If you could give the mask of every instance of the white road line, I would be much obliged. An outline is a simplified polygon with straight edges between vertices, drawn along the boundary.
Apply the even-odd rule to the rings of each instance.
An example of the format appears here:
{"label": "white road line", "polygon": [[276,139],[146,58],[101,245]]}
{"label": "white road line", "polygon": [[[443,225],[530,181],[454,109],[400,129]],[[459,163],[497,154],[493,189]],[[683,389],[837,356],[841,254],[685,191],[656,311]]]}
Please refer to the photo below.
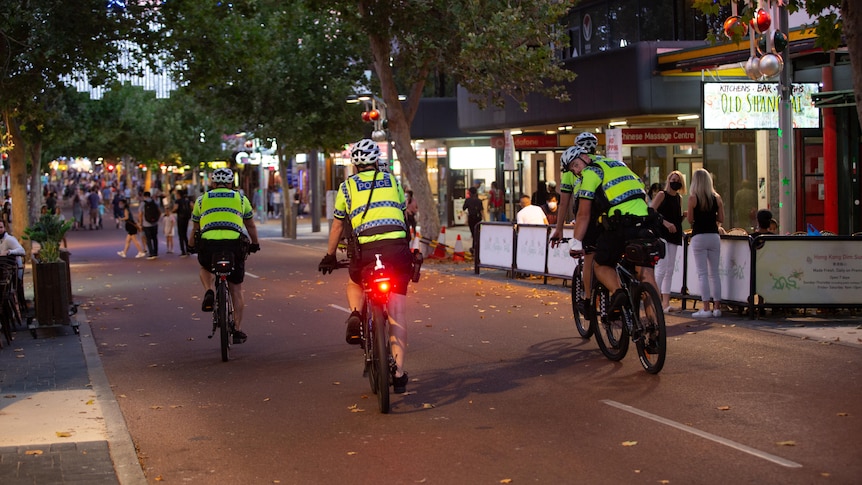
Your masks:
{"label": "white road line", "polygon": [[351,310],[341,306],[333,304],[330,304],[329,306],[336,309],[340,310],[346,313],[351,313]]}
{"label": "white road line", "polygon": [[621,403],[610,400],[601,400],[601,402],[625,411],[666,425],[701,437],[735,449],[772,462],[782,466],[793,468],[799,468],[803,465],[747,446],[721,437],[650,413]]}
{"label": "white road line", "polygon": [[259,279],[259,276],[256,275],[248,272],[245,272],[245,275],[250,277],[252,278]]}

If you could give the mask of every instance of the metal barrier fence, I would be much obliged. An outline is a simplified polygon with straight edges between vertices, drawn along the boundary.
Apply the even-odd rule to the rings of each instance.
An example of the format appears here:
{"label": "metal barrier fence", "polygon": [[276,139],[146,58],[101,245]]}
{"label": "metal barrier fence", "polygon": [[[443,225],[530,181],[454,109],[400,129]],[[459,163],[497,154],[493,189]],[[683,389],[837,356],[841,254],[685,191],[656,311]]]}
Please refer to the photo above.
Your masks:
{"label": "metal barrier fence", "polygon": [[[761,308],[862,308],[862,236],[816,236],[800,235],[778,236],[768,235],[746,236],[722,235],[719,269],[721,282],[721,303],[747,310],[753,318]],[[511,223],[481,222],[478,229],[479,244],[474,261],[475,274],[479,274],[481,268],[505,270],[512,277],[519,273],[535,275],[558,278],[571,281],[576,261],[568,255],[568,244],[551,248],[549,242],[554,227],[539,225],[519,225]],[[688,234],[675,260],[670,295],[683,301],[683,309],[688,300],[700,301],[700,287]],[[574,226],[565,226],[563,237],[572,237]]]}

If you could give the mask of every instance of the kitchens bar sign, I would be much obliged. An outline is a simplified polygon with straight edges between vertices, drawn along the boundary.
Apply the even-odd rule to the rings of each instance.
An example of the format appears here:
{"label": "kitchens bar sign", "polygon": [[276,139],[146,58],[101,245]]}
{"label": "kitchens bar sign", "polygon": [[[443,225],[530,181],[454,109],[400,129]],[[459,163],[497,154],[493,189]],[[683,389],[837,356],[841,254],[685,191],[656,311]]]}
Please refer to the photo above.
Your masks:
{"label": "kitchens bar sign", "polygon": [[[740,82],[738,83],[703,83],[703,112],[702,121],[704,130],[753,129],[777,129],[779,125],[780,92],[778,83],[762,83]],[[811,94],[819,91],[818,83],[794,83],[790,100],[791,105],[793,128],[820,128],[820,110],[814,107]]]}

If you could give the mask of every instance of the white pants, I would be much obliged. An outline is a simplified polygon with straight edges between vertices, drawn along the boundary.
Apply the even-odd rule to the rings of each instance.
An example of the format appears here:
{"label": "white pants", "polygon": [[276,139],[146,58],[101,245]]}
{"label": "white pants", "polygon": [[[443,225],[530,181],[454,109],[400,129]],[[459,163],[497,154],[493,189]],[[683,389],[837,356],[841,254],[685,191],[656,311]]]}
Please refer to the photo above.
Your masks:
{"label": "white pants", "polygon": [[696,266],[700,287],[701,299],[705,302],[710,301],[719,302],[721,299],[721,285],[719,271],[720,247],[720,237],[718,234],[708,233],[706,234],[697,234],[691,238],[691,242],[694,260]]}
{"label": "white pants", "polygon": [[655,278],[661,294],[670,294],[677,252],[680,246],[675,244],[669,243],[664,239],[666,250],[666,256],[658,261],[655,267]]}

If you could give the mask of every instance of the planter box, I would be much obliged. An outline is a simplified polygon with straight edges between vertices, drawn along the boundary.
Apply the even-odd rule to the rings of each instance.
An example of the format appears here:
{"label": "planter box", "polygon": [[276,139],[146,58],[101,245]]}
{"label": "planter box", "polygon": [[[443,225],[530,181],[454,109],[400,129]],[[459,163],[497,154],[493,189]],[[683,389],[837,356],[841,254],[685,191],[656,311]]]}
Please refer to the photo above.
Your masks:
{"label": "planter box", "polygon": [[66,262],[61,261],[53,263],[33,263],[34,296],[35,316],[40,326],[62,324],[67,325],[71,322],[69,313],[71,301],[70,297],[71,289],[69,283],[70,276]]}

